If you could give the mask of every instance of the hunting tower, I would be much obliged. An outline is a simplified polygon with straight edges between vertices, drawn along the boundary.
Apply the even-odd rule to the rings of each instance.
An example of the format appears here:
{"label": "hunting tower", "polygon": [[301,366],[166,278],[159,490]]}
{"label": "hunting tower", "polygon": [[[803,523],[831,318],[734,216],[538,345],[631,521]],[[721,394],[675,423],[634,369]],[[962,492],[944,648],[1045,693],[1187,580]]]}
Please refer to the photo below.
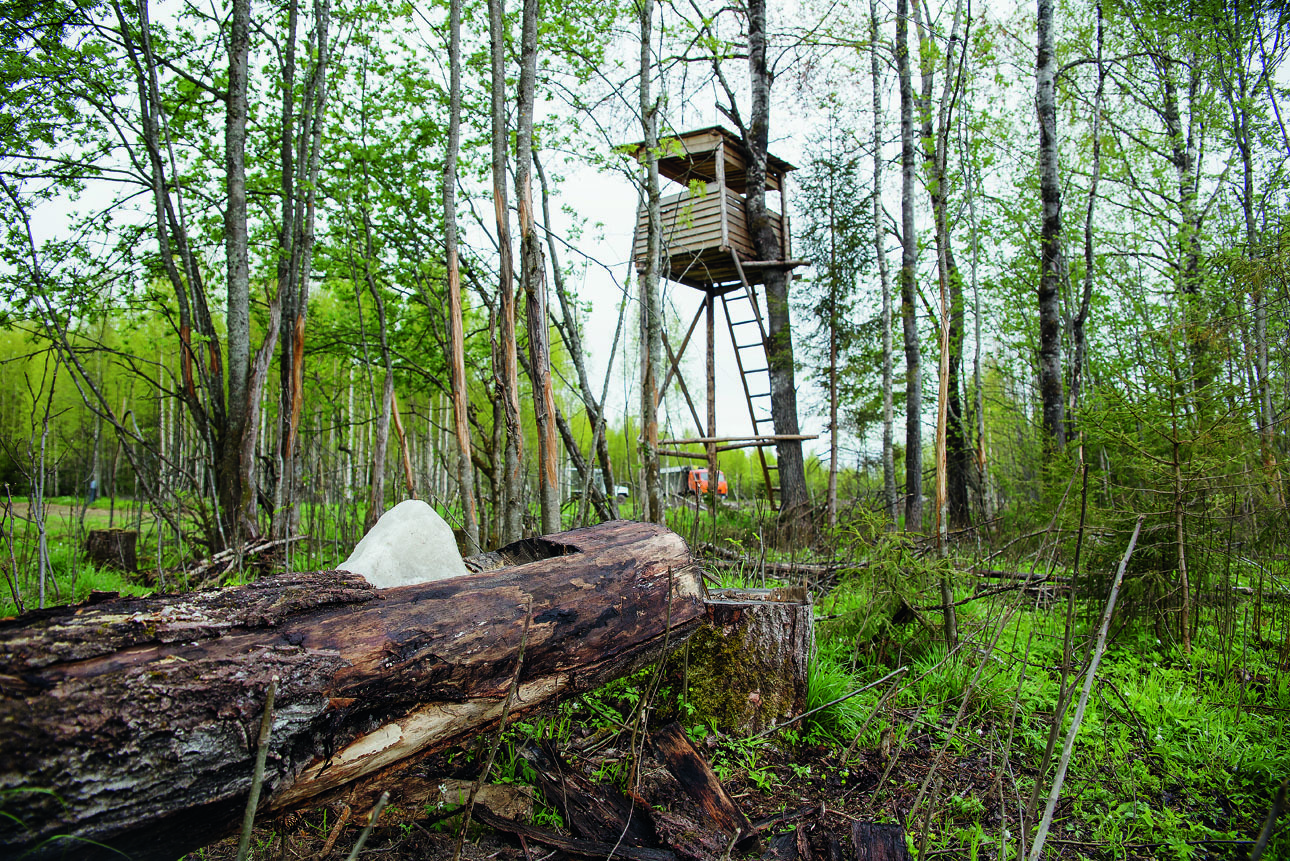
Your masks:
{"label": "hunting tower", "polygon": [[[766,158],[766,191],[780,194],[780,213],[768,212],[782,251],[781,260],[758,260],[746,216],[747,159],[741,138],[716,125],[662,140],[658,168],[660,175],[682,186],[684,190],[661,199],[662,270],[659,276],[702,291],[704,300],[675,351],[665,331],[663,338],[670,365],[659,388],[660,395],[675,377],[697,428],[707,428],[699,438],[662,440],[660,446],[704,444],[704,454],[660,447],[659,455],[706,460],[714,482],[719,452],[756,446],[772,508],[778,508],[777,468],[765,457],[765,447],[787,439],[805,440],[815,436],[776,436],[771,416],[768,364],[765,351],[766,329],[757,290],[769,269],[791,269],[806,262],[792,259],[785,195],[785,177],[795,167],[774,156]],[[753,428],[751,437],[718,437],[716,428],[715,361],[716,302],[719,298],[729,333]],[[702,421],[678,368],[701,318],[706,320],[707,417]],[[632,254],[639,271],[646,264],[648,211],[639,205]],[[636,144],[635,157],[644,160],[644,145]]]}

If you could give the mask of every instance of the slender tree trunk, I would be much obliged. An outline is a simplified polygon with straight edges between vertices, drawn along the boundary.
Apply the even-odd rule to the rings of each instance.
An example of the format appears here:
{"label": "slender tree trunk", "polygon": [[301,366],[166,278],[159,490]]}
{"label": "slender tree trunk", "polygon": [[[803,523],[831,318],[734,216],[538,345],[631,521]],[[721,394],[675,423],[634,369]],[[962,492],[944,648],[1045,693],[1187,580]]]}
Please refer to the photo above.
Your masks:
{"label": "slender tree trunk", "polygon": [[226,522],[232,529],[231,539],[234,544],[259,532],[252,515],[254,499],[253,461],[243,463],[241,440],[248,427],[248,374],[250,367],[250,299],[245,154],[248,114],[248,87],[250,0],[233,0],[228,46],[229,58],[229,79],[226,103],[225,141],[225,164],[227,199],[224,222],[227,269],[227,326],[228,380],[227,423],[219,440],[223,462],[220,500]]}
{"label": "slender tree trunk", "polygon": [[1177,283],[1185,317],[1184,321],[1192,363],[1192,388],[1199,389],[1207,386],[1213,375],[1208,363],[1205,327],[1200,318],[1201,311],[1199,307],[1202,276],[1200,263],[1202,215],[1198,204],[1197,151],[1197,110],[1202,70],[1199,59],[1195,57],[1187,64],[1189,117],[1185,129],[1174,75],[1177,61],[1165,53],[1156,59],[1162,84],[1163,98],[1163,117],[1170,143],[1170,160],[1175,170],[1178,188],[1178,217],[1177,250],[1179,257]]}
{"label": "slender tree trunk", "polygon": [[461,0],[451,0],[449,56],[450,74],[450,107],[448,149],[445,157],[442,192],[444,211],[444,227],[448,288],[449,363],[454,429],[457,447],[457,473],[466,539],[471,553],[481,552],[478,508],[474,490],[474,471],[468,416],[468,383],[465,370],[463,308],[459,262],[455,196],[460,142],[461,100]]}
{"label": "slender tree trunk", "polygon": [[526,298],[526,317],[530,356],[530,372],[538,437],[538,485],[542,534],[560,531],[559,454],[549,348],[549,331],[545,269],[541,241],[535,228],[532,187],[534,96],[537,58],[538,0],[523,0],[521,47],[521,71],[519,85],[516,182],[519,213],[522,285]]}
{"label": "slender tree trunk", "polygon": [[[951,249],[947,213],[948,185],[947,169],[949,128],[952,102],[957,96],[961,80],[955,73],[955,46],[958,41],[962,4],[956,1],[945,62],[943,91],[938,110],[937,126],[933,135],[931,95],[934,89],[934,62],[924,49],[931,43],[930,15],[925,25],[915,0],[915,16],[920,32],[920,67],[922,75],[922,126],[925,164],[933,214],[940,304],[938,390],[937,408],[935,516],[938,551],[943,559],[948,555],[948,531],[951,507],[950,495],[951,471],[957,472],[957,483],[965,490],[963,447],[957,391],[962,322],[961,291]],[[957,620],[950,577],[943,571],[939,582],[947,652],[952,652],[957,645]],[[950,459],[950,442],[952,435],[955,443],[954,464]],[[958,515],[963,518],[963,502],[960,498]]]}
{"label": "slender tree trunk", "polygon": [[[211,487],[217,515],[205,520],[207,545],[216,550],[228,544],[237,512],[220,504],[220,494],[230,491],[230,482],[224,480],[227,446],[235,441],[225,432],[227,420],[221,335],[215,328],[208,308],[201,271],[189,246],[180,187],[166,175],[171,143],[165,134],[156,59],[153,53],[147,2],[137,4],[138,26],[132,26],[118,0],[111,3],[136,88],[142,139],[146,152],[161,266],[174,292],[180,353],[181,386],[178,393],[192,416],[203,441],[211,474],[216,477]],[[87,373],[68,342],[66,330],[54,324],[50,327],[70,367],[77,369],[73,379],[97,414],[109,419],[119,436],[130,437],[132,432],[123,425],[124,415],[114,414],[101,388]],[[26,210],[2,177],[0,185],[11,198],[27,225],[27,237],[33,260],[32,277],[39,284],[42,278]],[[132,447],[125,446],[125,455],[139,474]],[[152,502],[157,502],[150,482],[143,483]],[[194,333],[200,346],[194,347]],[[197,355],[204,352],[207,362]]]}
{"label": "slender tree trunk", "polygon": [[640,281],[643,346],[642,352],[641,401],[642,416],[640,450],[643,492],[640,497],[643,505],[641,519],[660,524],[664,522],[664,509],[658,448],[659,437],[657,415],[661,394],[658,390],[660,371],[662,367],[662,316],[659,284],[662,273],[661,236],[662,232],[658,166],[658,103],[651,91],[653,69],[651,48],[654,11],[654,0],[640,0],[640,111],[645,143],[645,202],[647,210],[647,237],[645,265],[639,276]]}
{"label": "slender tree trunk", "polygon": [[976,441],[975,460],[979,502],[982,518],[988,526],[994,515],[990,486],[990,479],[984,408],[983,384],[981,363],[982,349],[981,326],[981,305],[978,280],[979,266],[979,240],[976,208],[977,180],[971,161],[965,153],[963,160],[966,179],[966,194],[969,216],[969,225],[971,241],[970,264],[971,289],[974,301],[974,341],[973,376]]}
{"label": "slender tree trunk", "polygon": [[[46,488],[48,441],[52,415],[52,408],[60,364],[55,356],[53,376],[49,381],[49,387],[42,419],[39,454],[34,468],[32,518],[37,531],[38,593],[38,609],[45,609],[47,598],[46,580],[57,588],[57,583],[52,574],[49,557],[47,519]],[[51,354],[46,352],[46,369]]]}
{"label": "slender tree trunk", "polygon": [[293,331],[297,313],[298,298],[293,274],[296,207],[296,171],[294,145],[295,129],[295,82],[299,0],[287,0],[287,28],[281,72],[281,89],[279,157],[281,208],[281,221],[278,234],[277,295],[287,332],[280,333],[282,348],[279,366],[280,391],[279,426],[279,446],[274,458],[276,473],[270,531],[272,538],[279,539],[291,533],[290,512],[294,505],[293,453],[299,415],[294,370],[296,354]]}
{"label": "slender tree trunk", "polygon": [[905,531],[921,532],[923,527],[921,409],[921,365],[915,301],[915,286],[917,251],[913,206],[915,159],[913,123],[913,96],[908,38],[909,20],[909,0],[898,0],[896,49],[900,96],[902,185],[901,206],[902,257],[899,278],[901,298],[900,304],[906,365],[906,445],[905,460],[906,474]]}
{"label": "slender tree trunk", "polygon": [[[1272,381],[1269,375],[1268,314],[1264,283],[1257,279],[1251,279],[1251,300],[1254,328],[1253,353],[1257,392],[1261,457],[1264,469],[1268,477],[1273,497],[1279,506],[1284,506],[1284,497],[1280,471],[1276,458],[1275,437],[1277,423],[1272,401]],[[1246,256],[1251,262],[1258,258],[1258,233],[1255,220],[1253,146],[1248,103],[1248,81],[1243,63],[1238,68],[1239,90],[1232,106],[1233,118],[1242,165],[1242,207],[1246,238]]]}
{"label": "slender tree trunk", "polygon": [[886,248],[885,211],[882,204],[884,159],[882,153],[883,116],[881,98],[881,69],[878,51],[879,30],[878,25],[877,0],[870,0],[870,30],[871,70],[873,94],[873,211],[875,251],[878,265],[882,302],[882,351],[883,427],[882,455],[885,509],[889,527],[894,529],[899,517],[899,500],[896,484],[894,463],[893,330],[892,298]]}
{"label": "slender tree trunk", "polygon": [[[492,523],[493,535],[488,543],[493,546],[501,546],[505,543],[502,538],[508,527],[508,507],[505,450],[505,409],[501,392],[504,385],[504,358],[499,336],[500,314],[495,306],[489,308],[490,316],[489,331],[493,390],[499,394],[493,398],[490,450],[491,467],[489,474],[492,493],[493,516],[488,522]],[[519,499],[514,503],[519,506]]]}
{"label": "slender tree trunk", "polygon": [[604,506],[603,516],[609,519],[619,519],[617,497],[614,491],[615,481],[604,423],[603,404],[607,390],[598,400],[592,388],[586,366],[585,355],[575,313],[565,285],[564,274],[561,268],[555,235],[552,229],[549,205],[549,187],[536,149],[533,154],[533,164],[539,180],[542,199],[543,220],[555,289],[564,322],[556,325],[564,341],[578,377],[579,390],[589,421],[595,429],[595,454],[600,466],[603,488],[591,487],[586,489],[593,500],[600,500],[596,507]]}
{"label": "slender tree trunk", "polygon": [[1054,0],[1038,0],[1038,42],[1036,68],[1036,106],[1038,115],[1040,187],[1043,213],[1041,229],[1040,274],[1038,290],[1039,327],[1039,384],[1042,407],[1042,418],[1046,443],[1053,450],[1062,451],[1065,441],[1065,407],[1062,389],[1062,361],[1060,295],[1062,256],[1061,236],[1062,228],[1055,99],[1056,61],[1053,43]]}
{"label": "slender tree trunk", "polygon": [[1175,408],[1173,420],[1173,443],[1172,447],[1174,476],[1174,518],[1177,565],[1179,580],[1178,588],[1181,593],[1181,605],[1179,609],[1179,627],[1181,643],[1184,655],[1189,655],[1191,650],[1191,599],[1185,537],[1185,502],[1187,494],[1182,471],[1182,459],[1177,412]]}
{"label": "slender tree trunk", "polygon": [[497,501],[501,530],[500,542],[504,544],[523,538],[523,444],[519,397],[517,348],[512,254],[507,193],[507,151],[509,136],[506,120],[505,97],[505,17],[504,0],[489,0],[491,59],[492,169],[494,203],[499,253],[499,348],[502,360],[502,372],[499,398],[502,404],[506,432],[503,459],[503,499]]}
{"label": "slender tree trunk", "polygon": [[314,59],[306,84],[298,139],[295,132],[294,96],[296,24],[298,0],[291,0],[288,13],[288,42],[284,66],[280,148],[282,205],[282,223],[279,234],[278,301],[283,307],[279,338],[281,342],[278,472],[272,532],[274,538],[285,538],[297,530],[299,519],[297,495],[299,487],[299,427],[303,403],[304,344],[315,233],[316,196],[327,95],[330,7],[327,0],[314,0],[314,26],[309,39],[310,54]]}
{"label": "slender tree trunk", "polygon": [[[960,1],[955,5],[943,72],[945,80],[933,130],[931,96],[934,89],[935,62],[927,48],[933,43],[930,31],[920,37],[920,64],[923,88],[921,109],[924,164],[933,213],[940,301],[940,355],[938,372],[938,413],[936,447],[936,519],[938,540],[943,554],[950,524],[960,529],[968,524],[967,477],[968,462],[959,393],[959,375],[961,363],[963,318],[961,279],[954,260],[949,230],[948,147],[952,110],[961,92],[962,78],[955,66],[962,6]],[[925,25],[916,2],[916,18],[921,32]]]}
{"label": "slender tree trunk", "polygon": [[1069,439],[1074,439],[1081,402],[1083,382],[1083,371],[1086,359],[1086,327],[1092,299],[1095,261],[1093,242],[1094,213],[1101,168],[1101,149],[1100,142],[1105,75],[1105,69],[1102,61],[1104,40],[1102,7],[1100,2],[1096,6],[1097,30],[1097,82],[1093,110],[1092,168],[1085,217],[1083,242],[1084,274],[1079,307],[1072,322],[1072,351],[1066,433]]}
{"label": "slender tree trunk", "polygon": [[[390,384],[390,410],[392,423],[399,441],[401,461],[406,487],[409,497],[413,499],[419,498],[417,493],[409,440],[404,427],[398,406],[397,395]],[[436,494],[441,498],[446,495],[446,475],[445,477],[444,488]]]}
{"label": "slender tree trunk", "polygon": [[[769,139],[771,74],[766,57],[766,0],[748,0],[748,45],[751,109],[745,145],[748,152],[746,202],[749,229],[759,258],[765,261],[783,260],[783,250],[773,228],[771,216],[766,204],[766,175]],[[776,435],[792,436],[799,434],[793,348],[790,315],[788,270],[782,268],[768,268],[765,273],[767,316],[766,350],[770,382],[771,412]],[[780,520],[785,539],[792,545],[808,544],[814,537],[801,442],[797,440],[781,440],[776,445],[779,482]]]}
{"label": "slender tree trunk", "polygon": [[371,229],[365,210],[362,214],[366,250],[365,275],[368,289],[373,299],[378,321],[378,332],[382,361],[385,371],[380,409],[375,428],[375,437],[371,450],[372,454],[370,488],[363,532],[369,531],[384,512],[386,460],[391,419],[394,406],[394,374],[391,352],[389,348],[387,322],[383,299],[372,270],[374,263]]}
{"label": "slender tree trunk", "polygon": [[837,226],[832,211],[834,207],[834,198],[831,192],[829,205],[831,211],[830,220],[831,254],[829,300],[829,400],[830,460],[828,478],[826,508],[827,522],[830,529],[837,528],[838,500],[837,486],[839,465],[838,428],[838,319],[839,313],[837,297],[836,258],[836,234]]}

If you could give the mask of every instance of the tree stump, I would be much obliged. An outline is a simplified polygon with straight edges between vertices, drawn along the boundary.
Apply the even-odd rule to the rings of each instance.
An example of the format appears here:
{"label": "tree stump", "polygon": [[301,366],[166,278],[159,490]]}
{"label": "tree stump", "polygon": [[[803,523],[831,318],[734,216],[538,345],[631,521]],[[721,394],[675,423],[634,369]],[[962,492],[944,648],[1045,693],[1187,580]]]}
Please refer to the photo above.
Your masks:
{"label": "tree stump", "polygon": [[131,573],[137,572],[136,544],[138,533],[132,530],[115,529],[91,530],[87,536],[86,551],[89,559],[97,565],[107,567],[113,567]]}
{"label": "tree stump", "polygon": [[814,643],[812,607],[804,587],[769,589],[729,589],[712,591],[706,607],[706,622],[689,641],[688,695],[700,718],[715,724],[721,731],[737,735],[753,735],[805,711],[808,680],[808,668]]}
{"label": "tree stump", "polygon": [[856,821],[852,825],[852,839],[857,861],[910,861],[911,857],[905,841],[905,833],[903,827],[897,824],[884,824]]}
{"label": "tree stump", "polygon": [[516,668],[516,654],[524,640],[524,661],[510,713],[514,718],[605,683],[682,644],[703,617],[703,586],[683,540],[660,526],[619,521],[518,543],[467,565],[477,574],[381,590],[350,572],[287,573],[243,587],[150,598],[104,598],[86,605],[32,612],[0,624],[0,858],[127,857],[170,861],[230,832],[240,822],[249,790],[259,724],[271,678],[279,679],[260,814],[311,807],[343,796],[361,810],[387,787],[401,804],[411,804],[407,767],[430,754],[496,727]]}

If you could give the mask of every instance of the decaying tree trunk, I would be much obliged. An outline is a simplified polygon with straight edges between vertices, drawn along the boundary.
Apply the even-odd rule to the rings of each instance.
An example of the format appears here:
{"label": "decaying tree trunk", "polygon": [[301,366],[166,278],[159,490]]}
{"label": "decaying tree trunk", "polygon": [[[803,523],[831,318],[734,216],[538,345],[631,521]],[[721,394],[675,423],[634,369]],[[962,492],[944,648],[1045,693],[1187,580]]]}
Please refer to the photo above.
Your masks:
{"label": "decaying tree trunk", "polygon": [[261,810],[288,811],[343,796],[359,808],[416,760],[497,725],[528,614],[532,613],[513,716],[594,687],[683,642],[704,616],[703,587],[683,539],[656,525],[620,521],[525,541],[467,560],[473,575],[377,592],[359,575],[335,571],[278,575],[246,587],[148,599],[112,599],[0,621],[0,856],[28,850],[30,858],[127,854],[136,859],[171,859],[226,834],[240,819],[250,786],[256,736],[270,679],[279,678]]}

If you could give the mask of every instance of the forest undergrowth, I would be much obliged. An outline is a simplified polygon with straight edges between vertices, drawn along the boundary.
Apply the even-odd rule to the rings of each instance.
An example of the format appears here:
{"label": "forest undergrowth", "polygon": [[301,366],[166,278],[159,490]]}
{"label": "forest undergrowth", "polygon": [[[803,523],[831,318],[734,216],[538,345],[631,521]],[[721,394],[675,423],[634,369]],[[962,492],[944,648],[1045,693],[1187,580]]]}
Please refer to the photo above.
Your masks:
{"label": "forest undergrowth", "polygon": [[[1105,532],[1106,551],[1075,576],[1043,535],[1002,555],[984,556],[974,541],[960,540],[943,559],[929,547],[859,520],[828,535],[826,549],[788,555],[773,548],[764,510],[724,506],[716,518],[703,509],[674,508],[668,521],[705,560],[712,585],[752,587],[782,585],[787,579],[766,574],[799,564],[815,601],[816,639],[807,710],[847,698],[763,738],[738,738],[696,712],[680,677],[669,671],[659,684],[653,667],[507,729],[491,782],[524,784],[534,778],[519,750],[529,741],[548,738],[591,777],[626,788],[642,777],[627,727],[679,720],[752,820],[813,805],[840,835],[854,819],[902,824],[916,858],[1028,858],[1090,663],[1112,573],[1095,568],[1113,557],[1117,535]],[[1247,858],[1290,766],[1290,600],[1290,561],[1276,551],[1225,559],[1221,573],[1195,569],[1190,653],[1180,648],[1176,607],[1152,590],[1158,572],[1148,546],[1140,566],[1129,564],[1056,803],[1043,857],[1142,858]],[[145,528],[138,555],[146,576],[91,566],[80,550],[85,530],[107,526],[107,500],[83,510],[77,500],[57,500],[47,507],[48,604],[82,600],[93,590],[143,594],[158,588],[156,531]],[[456,827],[441,803],[433,809],[388,811],[369,844],[395,858],[436,857],[435,841]],[[309,857],[334,825],[335,812],[323,808],[307,816],[259,824],[253,857]],[[15,501],[5,532],[13,554],[2,616],[14,613],[14,591],[34,594],[32,567],[19,558],[32,545],[22,501]],[[482,760],[482,743],[437,758],[444,774],[474,780]],[[292,568],[332,567],[345,552],[327,540],[298,548]],[[952,582],[959,637],[952,650],[945,640],[938,581],[945,574]],[[169,558],[163,530],[161,582],[171,589],[186,587],[179,559]],[[1283,825],[1272,837],[1264,858],[1290,858],[1290,837]],[[231,584],[285,564],[281,554],[251,570],[223,578]],[[558,828],[559,814],[538,804],[534,821]],[[193,857],[233,857],[221,843]],[[129,507],[112,512],[115,525],[130,524]],[[1070,694],[1057,720],[1063,677]]]}

